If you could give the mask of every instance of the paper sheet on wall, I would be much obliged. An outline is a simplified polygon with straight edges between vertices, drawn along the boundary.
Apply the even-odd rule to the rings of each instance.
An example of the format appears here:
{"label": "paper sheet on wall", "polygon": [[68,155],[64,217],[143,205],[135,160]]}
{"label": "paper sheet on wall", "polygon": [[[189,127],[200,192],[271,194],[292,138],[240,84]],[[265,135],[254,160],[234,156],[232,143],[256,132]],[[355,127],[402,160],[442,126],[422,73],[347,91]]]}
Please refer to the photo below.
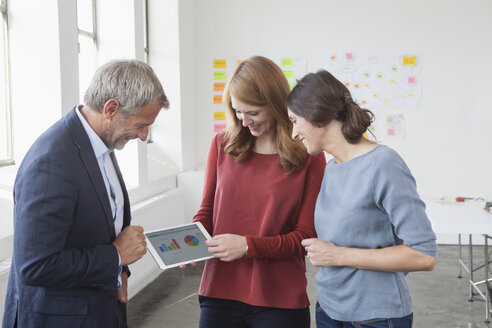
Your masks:
{"label": "paper sheet on wall", "polygon": [[415,54],[386,55],[349,52],[333,52],[328,57],[325,68],[347,86],[355,101],[362,107],[370,109],[403,109],[420,108],[422,101],[422,56]]}
{"label": "paper sheet on wall", "polygon": [[388,115],[386,121],[386,126],[387,136],[390,137],[404,138],[405,136],[405,119],[403,114],[400,114],[396,115]]}

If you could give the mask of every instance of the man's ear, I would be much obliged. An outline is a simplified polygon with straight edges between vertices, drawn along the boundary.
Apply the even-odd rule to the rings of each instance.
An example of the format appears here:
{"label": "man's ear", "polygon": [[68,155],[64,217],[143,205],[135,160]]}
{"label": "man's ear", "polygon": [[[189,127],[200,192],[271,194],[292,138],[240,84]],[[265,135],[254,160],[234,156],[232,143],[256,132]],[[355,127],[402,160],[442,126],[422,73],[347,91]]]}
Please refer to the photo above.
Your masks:
{"label": "man's ear", "polygon": [[109,99],[105,104],[103,108],[102,113],[106,119],[111,120],[116,115],[119,110],[120,106],[119,101],[115,99]]}

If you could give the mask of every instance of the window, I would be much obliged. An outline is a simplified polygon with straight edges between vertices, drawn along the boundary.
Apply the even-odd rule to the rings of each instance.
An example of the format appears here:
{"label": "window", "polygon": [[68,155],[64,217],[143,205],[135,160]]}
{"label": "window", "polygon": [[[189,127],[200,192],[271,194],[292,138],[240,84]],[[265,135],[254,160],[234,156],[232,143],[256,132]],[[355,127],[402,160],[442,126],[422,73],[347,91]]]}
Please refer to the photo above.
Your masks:
{"label": "window", "polygon": [[79,55],[79,92],[80,98],[79,102],[82,103],[85,90],[89,84],[97,67],[97,45],[96,22],[96,0],[77,0],[77,19],[78,33]]}
{"label": "window", "polygon": [[0,166],[4,166],[14,164],[13,155],[12,131],[11,126],[12,126],[10,104],[10,88],[9,59],[8,36],[7,2],[7,0],[1,0],[0,5],[1,20],[0,25],[0,52],[1,56],[0,65]]}

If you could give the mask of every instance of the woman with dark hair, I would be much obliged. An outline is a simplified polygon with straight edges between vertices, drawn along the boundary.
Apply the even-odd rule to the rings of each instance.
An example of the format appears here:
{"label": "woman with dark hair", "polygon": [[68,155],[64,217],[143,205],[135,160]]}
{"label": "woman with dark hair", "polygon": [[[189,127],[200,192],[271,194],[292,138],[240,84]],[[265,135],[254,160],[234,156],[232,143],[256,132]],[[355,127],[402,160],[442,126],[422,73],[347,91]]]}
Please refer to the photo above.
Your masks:
{"label": "woman with dark hair", "polygon": [[347,88],[326,70],[305,75],[288,96],[289,117],[293,123],[292,137],[302,142],[310,155],[326,151],[335,157],[327,163],[321,188],[316,204],[315,215],[315,225],[318,238],[304,239],[302,243],[312,264],[321,268],[316,277],[318,296],[316,311],[317,327],[395,327],[404,328],[411,327],[413,319],[412,303],[405,277],[405,272],[418,271],[432,271],[436,262],[437,247],[434,233],[425,212],[425,205],[417,193],[415,181],[403,159],[393,150],[362,137],[375,117],[369,110],[360,108],[353,100]]}
{"label": "woman with dark hair", "polygon": [[323,154],[309,156],[300,142],[291,138],[292,126],[287,114],[286,99],[289,92],[288,82],[279,67],[269,59],[262,57],[250,57],[238,66],[226,88],[224,98],[229,123],[227,129],[214,137],[208,154],[202,203],[193,220],[201,222],[213,237],[207,244],[215,257],[206,262],[199,291],[201,311],[199,327],[203,328],[214,327],[234,328],[238,327],[301,328],[310,326],[309,302],[306,291],[305,262],[305,251],[301,244],[302,239],[314,237],[314,208],[326,162]]}

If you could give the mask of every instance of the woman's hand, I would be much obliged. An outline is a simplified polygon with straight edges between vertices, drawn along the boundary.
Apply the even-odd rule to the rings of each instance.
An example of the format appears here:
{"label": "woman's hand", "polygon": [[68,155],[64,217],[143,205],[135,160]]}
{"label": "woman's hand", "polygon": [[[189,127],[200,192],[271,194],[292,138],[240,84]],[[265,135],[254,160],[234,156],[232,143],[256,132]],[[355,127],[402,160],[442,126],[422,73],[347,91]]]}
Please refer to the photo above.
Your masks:
{"label": "woman's hand", "polygon": [[345,266],[369,270],[374,270],[391,272],[433,271],[437,258],[420,252],[406,245],[401,245],[391,246],[375,249],[367,249],[344,247],[338,246],[330,242],[315,239],[306,239],[302,241],[310,261],[314,265],[320,267]]}
{"label": "woman's hand", "polygon": [[240,258],[244,256],[244,252],[246,248],[247,244],[246,237],[234,234],[221,234],[215,236],[211,239],[205,242],[209,246],[208,251],[221,260],[227,262],[235,260]]}
{"label": "woman's hand", "polygon": [[[182,264],[178,266],[182,269],[185,269],[187,266],[187,264]],[[196,266],[196,262],[192,262],[194,261],[190,262],[191,267],[192,266]]]}
{"label": "woman's hand", "polygon": [[302,244],[305,248],[308,257],[312,265],[319,267],[324,267],[339,266],[341,261],[342,252],[343,248],[339,247],[332,243],[314,238],[302,240]]}

